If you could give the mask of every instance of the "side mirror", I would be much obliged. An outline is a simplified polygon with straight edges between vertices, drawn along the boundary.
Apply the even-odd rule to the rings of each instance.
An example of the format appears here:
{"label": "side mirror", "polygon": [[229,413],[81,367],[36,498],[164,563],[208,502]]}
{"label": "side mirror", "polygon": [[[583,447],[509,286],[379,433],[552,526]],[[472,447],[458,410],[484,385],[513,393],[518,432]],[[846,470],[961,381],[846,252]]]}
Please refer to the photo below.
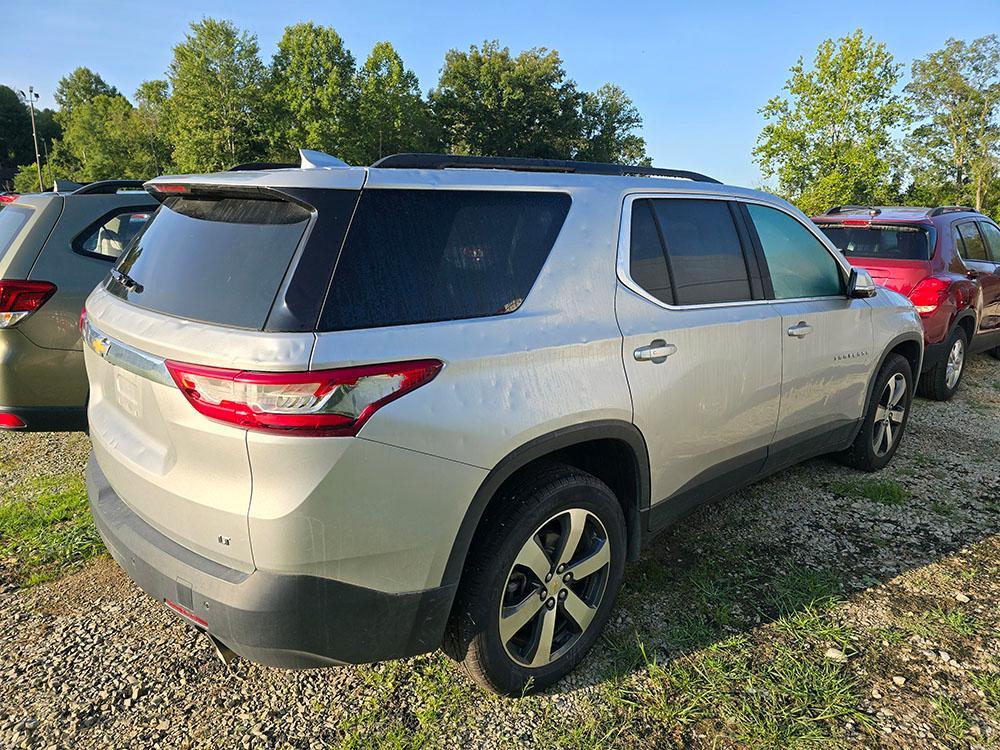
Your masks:
{"label": "side mirror", "polygon": [[867,270],[855,267],[851,271],[848,286],[848,297],[856,299],[875,297],[877,291],[876,286],[871,276]]}

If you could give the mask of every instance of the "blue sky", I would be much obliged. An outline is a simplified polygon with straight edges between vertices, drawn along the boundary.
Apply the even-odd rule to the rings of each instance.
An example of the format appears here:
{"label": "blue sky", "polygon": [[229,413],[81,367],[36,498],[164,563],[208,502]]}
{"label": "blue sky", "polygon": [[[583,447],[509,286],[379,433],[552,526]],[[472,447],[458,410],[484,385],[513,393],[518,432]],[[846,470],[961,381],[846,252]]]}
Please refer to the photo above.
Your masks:
{"label": "blue sky", "polygon": [[761,179],[750,154],[763,123],[756,110],[782,89],[789,67],[801,55],[811,59],[820,40],[848,33],[859,26],[885,44],[908,71],[910,61],[942,46],[948,37],[968,39],[1000,31],[1000,1],[974,0],[960,3],[841,0],[835,3],[727,1],[675,2],[578,2],[512,1],[488,4],[427,0],[423,2],[258,0],[152,3],[57,0],[48,4],[7,2],[0,15],[4,36],[0,82],[22,90],[34,84],[43,105],[53,105],[52,92],[60,77],[80,65],[88,65],[129,96],[143,79],[162,77],[170,60],[172,47],[182,39],[189,23],[205,15],[227,18],[258,36],[264,58],[268,60],[286,24],[310,20],[335,27],[356,57],[363,60],[375,42],[389,39],[418,76],[425,91],[435,85],[445,51],[496,38],[515,51],[540,45],[560,51],[569,75],[583,88],[594,89],[608,80],[620,84],[635,101],[645,119],[643,133],[656,165],[698,170],[734,184],[757,185]]}

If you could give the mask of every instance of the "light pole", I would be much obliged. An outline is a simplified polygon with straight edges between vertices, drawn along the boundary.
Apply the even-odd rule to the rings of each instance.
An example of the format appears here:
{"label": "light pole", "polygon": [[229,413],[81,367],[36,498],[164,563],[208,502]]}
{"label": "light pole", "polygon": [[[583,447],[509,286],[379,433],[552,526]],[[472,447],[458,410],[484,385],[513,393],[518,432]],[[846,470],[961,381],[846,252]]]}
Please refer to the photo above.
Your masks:
{"label": "light pole", "polygon": [[35,154],[39,188],[39,192],[44,192],[41,165],[41,160],[35,123],[34,108],[34,102],[38,100],[40,96],[34,90],[32,86],[29,87],[27,96],[23,90],[19,92],[22,101],[28,104],[30,113]]}

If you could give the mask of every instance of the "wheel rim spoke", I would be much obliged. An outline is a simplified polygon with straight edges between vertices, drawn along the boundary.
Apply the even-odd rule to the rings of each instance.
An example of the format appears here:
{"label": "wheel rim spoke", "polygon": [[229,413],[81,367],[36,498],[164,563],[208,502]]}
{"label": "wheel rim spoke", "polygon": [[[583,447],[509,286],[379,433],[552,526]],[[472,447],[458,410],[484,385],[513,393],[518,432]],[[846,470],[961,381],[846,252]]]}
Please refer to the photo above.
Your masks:
{"label": "wheel rim spoke", "polygon": [[887,451],[892,445],[894,440],[893,435],[893,430],[891,422],[885,424],[885,450]]}
{"label": "wheel rim spoke", "polygon": [[501,640],[505,644],[536,616],[546,602],[536,594],[529,594],[522,602],[510,607],[504,607],[501,614],[500,627]]}
{"label": "wheel rim spoke", "polygon": [[557,558],[557,565],[568,565],[577,551],[586,525],[588,513],[581,509],[572,509],[565,514],[564,524],[568,525],[564,533],[564,541]]}
{"label": "wheel rim spoke", "polygon": [[538,542],[537,535],[533,535],[521,550],[515,561],[515,566],[521,566],[527,568],[533,572],[540,582],[544,582],[547,575],[551,573],[552,569],[552,565],[547,555]]}
{"label": "wheel rim spoke", "polygon": [[567,590],[567,595],[563,602],[563,607],[566,612],[576,623],[582,631],[586,630],[596,614],[596,608],[591,608],[578,596],[571,590]]}
{"label": "wheel rim spoke", "polygon": [[887,408],[880,405],[876,408],[875,417],[875,422],[883,421],[886,415]]}
{"label": "wheel rim spoke", "polygon": [[892,380],[892,391],[889,399],[888,406],[893,407],[897,406],[904,396],[906,389],[906,382],[902,375],[897,373]]}
{"label": "wheel rim spoke", "polygon": [[568,568],[566,572],[572,573],[573,579],[578,581],[587,577],[603,569],[610,561],[610,551],[606,542],[597,551]]}
{"label": "wheel rim spoke", "polygon": [[879,422],[877,425],[874,441],[873,440],[876,453],[881,454],[882,452],[882,444],[885,437],[886,427],[885,422]]}
{"label": "wheel rim spoke", "polygon": [[535,652],[532,660],[530,666],[535,667],[544,666],[550,662],[554,637],[557,612],[556,608],[545,610],[539,630]]}
{"label": "wheel rim spoke", "polygon": [[894,409],[889,412],[889,416],[891,421],[897,424],[902,424],[905,412],[905,410],[901,407],[897,407],[899,408]]}

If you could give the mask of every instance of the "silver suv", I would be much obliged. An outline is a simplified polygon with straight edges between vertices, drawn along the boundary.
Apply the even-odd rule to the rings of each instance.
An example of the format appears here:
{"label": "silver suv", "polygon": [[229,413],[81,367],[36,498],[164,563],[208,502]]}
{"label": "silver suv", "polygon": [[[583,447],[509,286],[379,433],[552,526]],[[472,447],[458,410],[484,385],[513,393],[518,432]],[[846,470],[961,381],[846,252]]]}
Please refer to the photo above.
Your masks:
{"label": "silver suv", "polygon": [[509,695],[542,688],[569,672],[590,649],[610,615],[626,562],[657,532],[699,504],[803,459],[832,451],[865,471],[886,466],[900,442],[922,356],[921,322],[910,302],[850,267],[804,215],[780,199],[683,171],[565,162],[417,155],[390,156],[369,168],[348,167],[322,155],[304,154],[304,167],[163,178],[146,184],[162,207],[87,301],[83,322],[93,454],[87,479],[94,518],[116,561],[151,595],[239,655],[264,664],[297,668],[405,657],[444,646],[482,686]]}

